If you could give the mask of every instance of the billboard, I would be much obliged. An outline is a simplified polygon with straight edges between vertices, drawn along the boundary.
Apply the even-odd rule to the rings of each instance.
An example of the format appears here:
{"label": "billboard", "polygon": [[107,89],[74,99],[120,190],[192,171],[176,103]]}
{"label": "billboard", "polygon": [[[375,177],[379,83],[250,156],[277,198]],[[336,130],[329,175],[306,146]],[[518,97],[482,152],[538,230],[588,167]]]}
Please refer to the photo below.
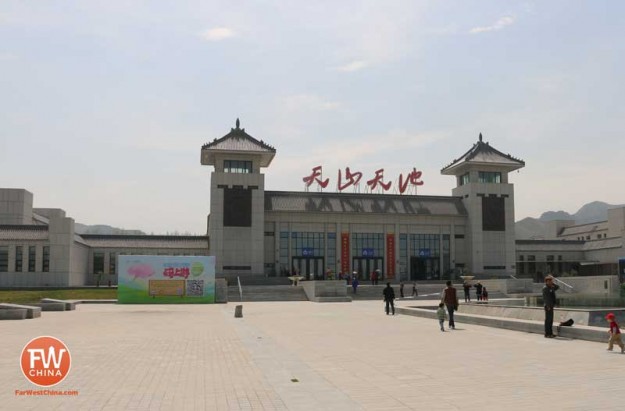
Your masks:
{"label": "billboard", "polygon": [[118,303],[158,304],[215,303],[215,256],[153,256],[131,255],[118,255]]}

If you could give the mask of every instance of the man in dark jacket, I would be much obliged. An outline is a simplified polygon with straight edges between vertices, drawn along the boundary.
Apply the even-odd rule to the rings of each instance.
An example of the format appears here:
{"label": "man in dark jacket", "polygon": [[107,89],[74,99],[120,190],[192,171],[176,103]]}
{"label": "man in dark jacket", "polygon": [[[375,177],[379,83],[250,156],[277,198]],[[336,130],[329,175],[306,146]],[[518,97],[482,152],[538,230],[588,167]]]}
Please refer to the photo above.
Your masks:
{"label": "man in dark jacket", "polygon": [[441,302],[445,304],[449,314],[449,329],[455,329],[455,325],[453,313],[458,309],[459,302],[458,301],[456,289],[452,285],[451,280],[446,282],[447,287],[443,291],[442,298]]}
{"label": "man in dark jacket", "polygon": [[390,284],[390,282],[387,282],[387,285],[385,289],[384,287],[383,293],[385,304],[385,310],[387,315],[389,315],[389,304],[392,310],[392,315],[396,314],[395,313],[394,304],[395,294],[393,289]]}
{"label": "man in dark jacket", "polygon": [[553,329],[554,308],[556,304],[556,295],[555,291],[559,289],[558,285],[554,283],[554,278],[549,274],[545,279],[545,285],[543,288],[542,292],[545,314],[544,330],[545,334],[545,338],[554,338]]}
{"label": "man in dark jacket", "polygon": [[479,281],[475,284],[476,294],[476,296],[478,301],[482,301],[482,293],[483,287]]}
{"label": "man in dark jacket", "polygon": [[467,281],[466,280],[463,284],[464,294],[465,302],[469,302],[471,301],[470,296],[470,288],[473,286]]}

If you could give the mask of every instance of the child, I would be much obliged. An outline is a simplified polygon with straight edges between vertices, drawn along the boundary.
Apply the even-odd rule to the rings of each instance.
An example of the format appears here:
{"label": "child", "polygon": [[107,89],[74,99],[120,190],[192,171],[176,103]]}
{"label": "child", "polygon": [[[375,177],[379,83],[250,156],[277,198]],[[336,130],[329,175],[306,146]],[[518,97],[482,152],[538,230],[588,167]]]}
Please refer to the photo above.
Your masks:
{"label": "child", "polygon": [[485,286],[484,288],[483,286],[482,291],[482,301],[488,301],[488,292]]}
{"label": "child", "polygon": [[619,327],[615,320],[615,315],[612,313],[608,313],[605,318],[609,322],[610,326],[609,334],[610,336],[608,343],[607,351],[612,351],[615,342],[621,349],[621,353],[625,353],[625,347],[621,339],[621,335]]}
{"label": "child", "polygon": [[444,323],[447,317],[447,314],[445,308],[444,303],[440,303],[436,313],[439,321],[440,326],[440,330],[444,332]]}

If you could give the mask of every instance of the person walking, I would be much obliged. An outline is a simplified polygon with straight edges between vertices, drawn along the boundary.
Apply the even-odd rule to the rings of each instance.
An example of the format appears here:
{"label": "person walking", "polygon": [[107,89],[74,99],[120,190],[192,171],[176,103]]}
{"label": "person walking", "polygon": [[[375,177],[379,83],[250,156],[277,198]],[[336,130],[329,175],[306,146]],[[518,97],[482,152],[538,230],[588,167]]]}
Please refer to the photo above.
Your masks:
{"label": "person walking", "polygon": [[449,329],[455,329],[454,315],[454,311],[458,309],[459,302],[458,301],[456,289],[452,285],[452,283],[449,279],[446,283],[447,287],[443,290],[441,303],[445,305],[449,314]]}
{"label": "person walking", "polygon": [[400,282],[400,297],[403,298],[404,298],[404,283],[402,282]]}
{"label": "person walking", "polygon": [[556,304],[556,292],[559,288],[558,284],[554,284],[554,277],[550,275],[545,277],[545,285],[543,288],[542,293],[545,313],[544,332],[544,338],[555,338],[555,335],[553,333],[553,328],[554,308]]}
{"label": "person walking", "polygon": [[467,281],[466,280],[463,284],[463,286],[465,302],[469,302],[471,301],[470,294],[470,288],[472,287],[470,283]]}
{"label": "person walking", "polygon": [[621,339],[621,334],[620,329],[615,319],[615,315],[612,313],[608,313],[605,318],[609,323],[610,328],[609,333],[610,337],[608,342],[608,346],[607,351],[613,351],[613,345],[616,344],[621,348],[621,353],[625,353],[625,347]]}
{"label": "person walking", "polygon": [[359,284],[359,281],[357,276],[354,276],[352,280],[353,295],[357,293],[357,288]]}
{"label": "person walking", "polygon": [[440,330],[444,332],[445,331],[444,326],[444,322],[447,317],[447,314],[445,310],[444,305],[443,303],[440,303],[436,313],[439,322]]}
{"label": "person walking", "polygon": [[394,304],[395,294],[393,289],[390,284],[390,282],[387,282],[387,285],[385,289],[384,287],[383,294],[383,298],[385,302],[385,307],[386,315],[389,315],[389,305],[392,311],[392,315],[395,315],[395,311]]}
{"label": "person walking", "polygon": [[412,297],[418,297],[418,292],[416,286],[416,282],[414,282],[412,288]]}

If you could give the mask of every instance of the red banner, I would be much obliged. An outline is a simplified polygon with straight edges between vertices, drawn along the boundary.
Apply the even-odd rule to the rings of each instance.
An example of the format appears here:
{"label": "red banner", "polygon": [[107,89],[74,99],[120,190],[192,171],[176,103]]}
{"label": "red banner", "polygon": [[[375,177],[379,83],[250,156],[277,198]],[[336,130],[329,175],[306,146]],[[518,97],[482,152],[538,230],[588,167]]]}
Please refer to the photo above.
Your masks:
{"label": "red banner", "polygon": [[387,256],[386,263],[386,277],[390,279],[395,277],[395,234],[387,234],[386,239]]}
{"label": "red banner", "polygon": [[350,255],[349,247],[350,243],[349,238],[349,233],[341,233],[341,270],[343,274],[350,274],[350,263],[349,259]]}

